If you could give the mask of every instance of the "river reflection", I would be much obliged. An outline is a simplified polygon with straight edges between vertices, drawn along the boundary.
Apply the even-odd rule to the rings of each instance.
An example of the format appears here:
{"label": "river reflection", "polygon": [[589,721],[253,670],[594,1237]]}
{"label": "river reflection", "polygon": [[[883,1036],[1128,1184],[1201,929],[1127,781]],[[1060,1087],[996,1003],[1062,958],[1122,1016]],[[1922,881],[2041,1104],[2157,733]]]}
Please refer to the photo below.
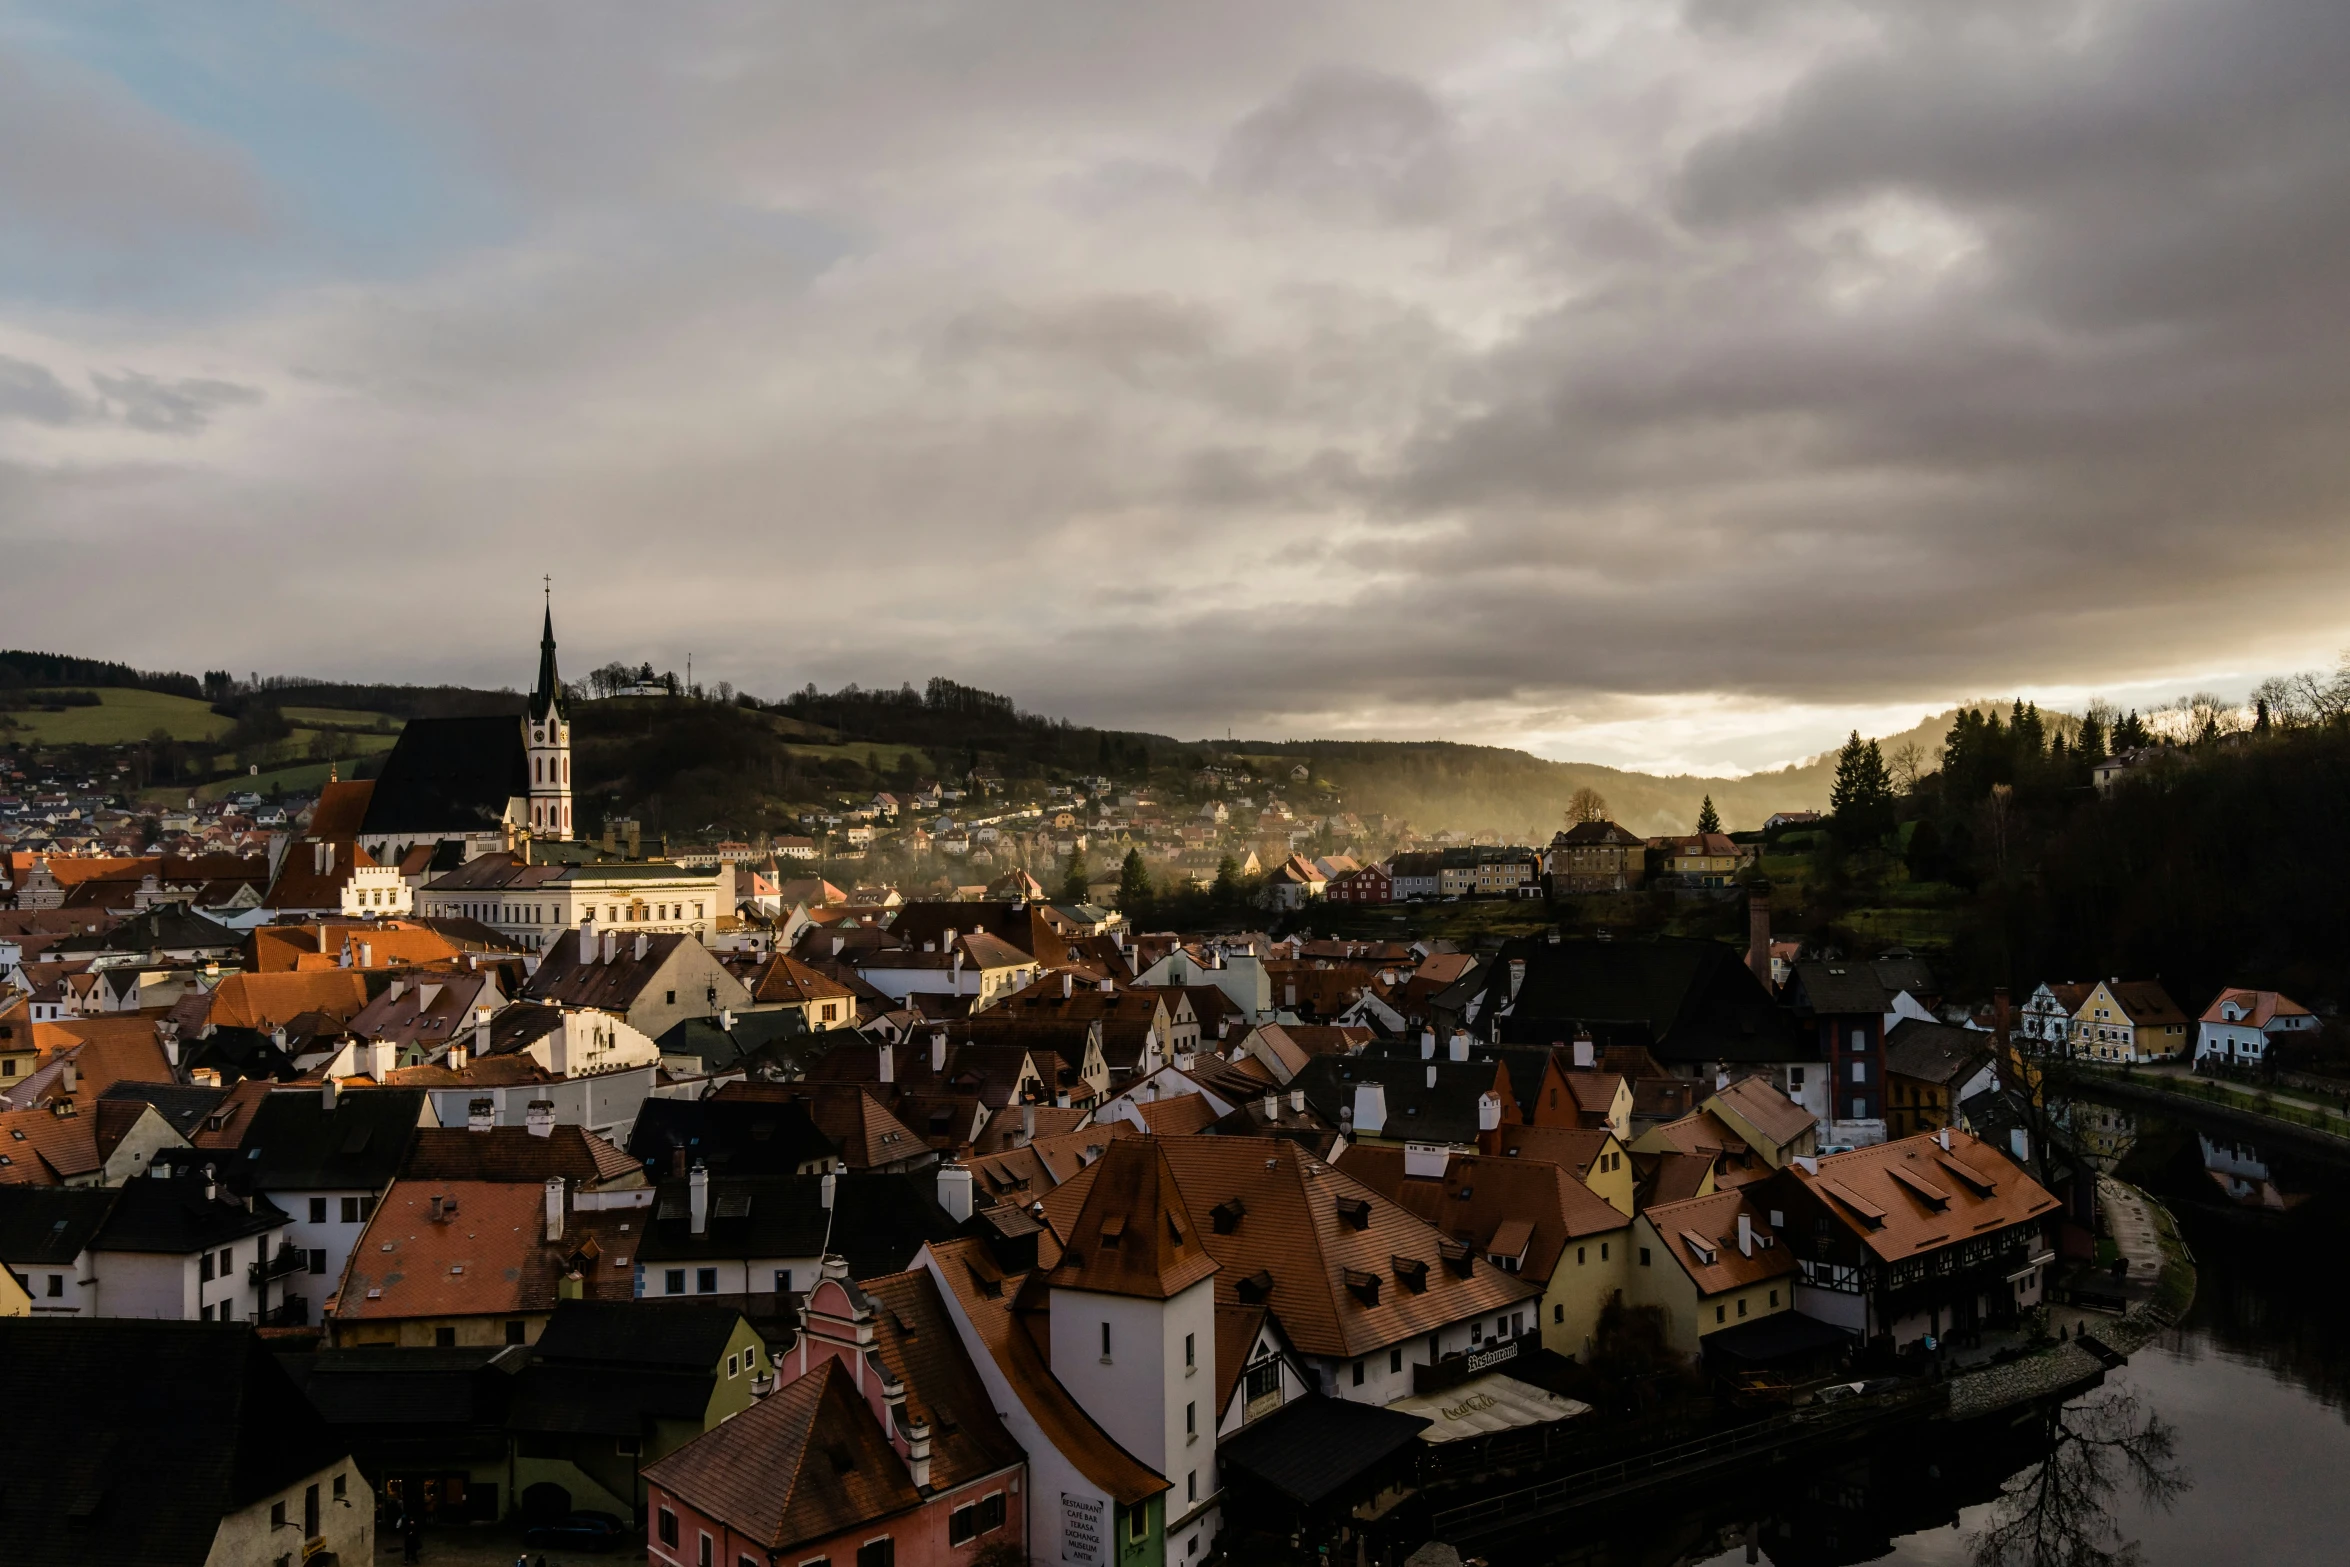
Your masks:
{"label": "river reflection", "polygon": [[2350,1312],[2350,1170],[2281,1145],[2264,1147],[2231,1131],[2084,1105],[2071,1107],[2118,1174],[2159,1194],[2177,1215],[2199,1262],[2199,1296],[2187,1320],[2083,1397],[2008,1425],[1900,1433],[1752,1496],[1717,1493],[1522,1558],[1611,1567],[1724,1567],[1749,1561],[1803,1567],[1874,1561],[1954,1567],[2200,1567],[2222,1563],[2336,1563],[2350,1560],[2350,1342]]}

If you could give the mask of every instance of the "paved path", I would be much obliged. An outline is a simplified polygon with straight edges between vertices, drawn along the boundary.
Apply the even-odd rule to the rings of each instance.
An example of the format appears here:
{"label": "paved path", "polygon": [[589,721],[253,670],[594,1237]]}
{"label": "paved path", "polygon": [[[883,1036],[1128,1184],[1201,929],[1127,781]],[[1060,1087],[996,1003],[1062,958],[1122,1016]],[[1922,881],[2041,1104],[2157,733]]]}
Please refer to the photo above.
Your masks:
{"label": "paved path", "polygon": [[2129,1265],[2123,1283],[2125,1297],[2133,1302],[2153,1298],[2158,1289],[2164,1258],[2157,1222],[2145,1197],[2133,1187],[2107,1176],[2099,1177],[2099,1195],[2106,1233],[2113,1239]]}
{"label": "paved path", "polygon": [[2265,1092],[2272,1103],[2342,1119],[2346,1118],[2342,1100],[2304,1092],[2278,1091],[2259,1084],[2247,1084],[2224,1078],[2208,1078],[2198,1074],[2181,1062],[2166,1062],[2133,1068],[2136,1076],[2185,1084],[2216,1083],[2222,1088],[2249,1097]]}

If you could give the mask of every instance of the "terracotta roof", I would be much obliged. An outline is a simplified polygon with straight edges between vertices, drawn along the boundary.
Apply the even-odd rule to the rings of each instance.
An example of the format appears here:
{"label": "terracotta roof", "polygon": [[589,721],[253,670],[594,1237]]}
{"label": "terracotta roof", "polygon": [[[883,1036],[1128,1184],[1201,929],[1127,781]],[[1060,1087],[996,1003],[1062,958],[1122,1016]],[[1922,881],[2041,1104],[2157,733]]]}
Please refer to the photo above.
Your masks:
{"label": "terracotta roof", "polygon": [[841,1361],[827,1357],[823,1364],[644,1469],[644,1477],[770,1552],[812,1542],[916,1508],[922,1500],[904,1464]]}
{"label": "terracotta roof", "polygon": [[577,1125],[558,1124],[545,1136],[534,1135],[528,1127],[501,1126],[479,1131],[453,1127],[420,1127],[400,1173],[403,1178],[423,1181],[540,1183],[557,1176],[582,1186],[641,1183],[642,1165],[615,1145]]}
{"label": "terracotta roof", "polygon": [[1710,1111],[1700,1109],[1675,1121],[1658,1126],[1641,1140],[1656,1139],[1672,1150],[1713,1159],[1718,1183],[1724,1187],[1738,1186],[1768,1176],[1770,1169],[1738,1134]]}
{"label": "terracotta roof", "polygon": [[[526,1055],[517,1055],[471,1058],[461,1070],[437,1064],[394,1069],[383,1081],[385,1086],[433,1089],[465,1087],[515,1086],[524,1084],[562,1081]],[[357,1078],[345,1080],[361,1087],[369,1086],[366,1079]]]}
{"label": "terracotta roof", "polygon": [[2120,981],[2109,981],[2105,988],[2130,1022],[2138,1028],[2183,1023],[2188,1020],[2158,981]]}
{"label": "terracotta roof", "polygon": [[1133,1506],[1170,1490],[1170,1484],[1106,1434],[1055,1378],[1029,1329],[1015,1318],[1013,1309],[1033,1275],[1025,1273],[1006,1275],[981,1239],[965,1238],[930,1245],[936,1273],[1002,1375],[1052,1447],[1122,1505]]}
{"label": "terracotta roof", "polygon": [[1047,1105],[1030,1106],[1008,1105],[994,1109],[982,1135],[974,1144],[976,1151],[983,1155],[1003,1151],[1015,1146],[1024,1126],[1023,1110],[1033,1110],[1034,1136],[1038,1138],[1074,1130],[1086,1124],[1092,1112],[1084,1108]]}
{"label": "terracotta roof", "polygon": [[1247,1358],[1268,1314],[1265,1306],[1220,1302],[1215,1306],[1216,1394],[1215,1409],[1219,1418],[1230,1405],[1247,1363]]}
{"label": "terracotta roof", "polygon": [[1613,1136],[1605,1127],[1557,1127],[1512,1123],[1501,1126],[1493,1136],[1493,1152],[1501,1156],[1546,1161],[1563,1167],[1582,1179]]}
{"label": "terracotta roof", "polygon": [[[1704,1296],[1794,1273],[1797,1263],[1788,1248],[1778,1244],[1765,1214],[1751,1206],[1740,1191],[1728,1191],[1649,1207],[1643,1215],[1655,1229],[1667,1253],[1690,1277]],[[1741,1252],[1738,1242],[1738,1217],[1743,1213],[1749,1218],[1754,1239],[1751,1252]]]}
{"label": "terracotta roof", "polygon": [[[412,1179],[403,1177],[388,1188],[354,1248],[332,1310],[335,1320],[350,1322],[551,1312],[568,1262],[579,1258],[586,1299],[633,1299],[633,1257],[644,1213],[637,1209],[568,1214],[562,1242],[547,1244],[544,1187],[532,1183]],[[446,1216],[446,1202],[456,1200],[456,1215]],[[618,1228],[634,1219],[634,1233]]]}
{"label": "terracotta roof", "polygon": [[266,1031],[305,1012],[319,1012],[346,1021],[364,1009],[368,999],[367,973],[354,968],[307,972],[245,973],[227,975],[212,993],[205,1020],[213,1027],[240,1027]]}
{"label": "terracotta roof", "polygon": [[2311,1016],[2307,1009],[2276,992],[2234,988],[2229,988],[2220,993],[2202,1015],[2200,1021],[2222,1023],[2221,1008],[2232,1001],[2248,1015],[2238,1020],[2251,1027],[2262,1028],[2279,1016]]}
{"label": "terracotta roof", "polygon": [[1437,1229],[1497,1259],[1522,1260],[1525,1276],[1547,1280],[1565,1247],[1576,1239],[1623,1229],[1633,1220],[1590,1190],[1571,1171],[1551,1161],[1512,1159],[1505,1156],[1453,1156],[1441,1178],[1408,1177],[1403,1149],[1355,1145],[1338,1159],[1341,1170],[1399,1203]]}
{"label": "terracotta roof", "polygon": [[[1748,1076],[1718,1090],[1714,1096],[1759,1133],[1785,1148],[1817,1125],[1817,1118],[1762,1077]],[[1892,1063],[1892,1045],[1889,1037],[1887,1045],[1888,1070],[1901,1070]]]}
{"label": "terracotta roof", "polygon": [[[1199,1238],[1217,1265],[1217,1299],[1243,1304],[1265,1282],[1262,1298],[1279,1317],[1291,1341],[1304,1353],[1347,1359],[1483,1312],[1526,1301],[1537,1287],[1472,1258],[1463,1277],[1455,1243],[1394,1202],[1281,1138],[1192,1137],[1152,1141],[1173,1173],[1189,1211],[1206,1221]],[[1087,1169],[1044,1197],[1047,1218],[1064,1237],[1088,1197],[1095,1169]],[[1407,1286],[1406,1276],[1425,1283],[1425,1291]]]}
{"label": "terracotta roof", "polygon": [[711,1098],[718,1103],[745,1101],[800,1104],[823,1136],[837,1145],[846,1168],[864,1170],[899,1162],[924,1152],[927,1141],[902,1122],[877,1095],[884,1090],[881,1084],[837,1083],[785,1084],[745,1080],[723,1084]]}
{"label": "terracotta roof", "polygon": [[367,944],[372,968],[397,968],[453,963],[461,956],[459,948],[438,932],[402,920],[368,924],[327,921],[290,925],[257,926],[246,938],[247,972],[266,974],[339,966],[346,942],[352,946],[354,966],[359,962],[358,944]]}
{"label": "terracotta roof", "polygon": [[1135,1107],[1151,1135],[1162,1137],[1194,1135],[1218,1118],[1206,1095],[1194,1092],[1137,1103]]}
{"label": "terracotta roof", "polygon": [[[2056,1200],[1995,1147],[1961,1130],[1900,1139],[1818,1159],[1817,1173],[1795,1165],[1784,1173],[1807,1187],[1882,1260],[1899,1261],[1941,1245],[1969,1239],[1991,1229],[2023,1224],[2057,1208]],[[1945,1134],[1952,1146],[1946,1151],[1939,1144]]]}
{"label": "terracotta roof", "polygon": [[1563,1069],[1558,1075],[1576,1101],[1578,1110],[1586,1114],[1604,1116],[1613,1109],[1618,1092],[1624,1088],[1624,1080],[1616,1074],[1588,1069]]}
{"label": "terracotta roof", "polygon": [[59,1055],[69,1055],[75,1065],[76,1083],[71,1098],[86,1110],[117,1081],[168,1081],[174,1075],[157,1033],[155,1019],[134,1014],[61,1020],[32,1025],[33,1041],[45,1063]]}
{"label": "terracotta roof", "polygon": [[188,1135],[193,1146],[202,1149],[234,1149],[240,1146],[260,1106],[277,1085],[266,1079],[247,1078],[239,1081],[229,1088],[225,1096]]}
{"label": "terracotta roof", "polygon": [[1064,1253],[1047,1281],[1054,1287],[1166,1301],[1217,1271],[1156,1137],[1114,1140],[1089,1170],[1092,1177],[1082,1203],[1068,1223],[1054,1225]]}
{"label": "terracotta roof", "polygon": [[354,840],[331,844],[332,857],[329,870],[319,871],[312,854],[314,840],[300,840],[291,845],[279,866],[277,876],[262,901],[263,908],[289,910],[332,910],[342,907],[342,889],[357,868],[370,867],[377,863]]}
{"label": "terracotta roof", "polygon": [[753,1001],[762,1004],[794,1004],[827,1000],[853,1000],[856,993],[805,963],[784,954],[775,954],[761,967],[748,983]]}
{"label": "terracotta roof", "polygon": [[926,1269],[918,1268],[861,1281],[861,1289],[872,1306],[875,1349],[906,1388],[908,1417],[926,1419],[932,1427],[932,1487],[943,1491],[997,1472],[1022,1459],[1021,1449],[1001,1420],[962,1343],[934,1277]]}
{"label": "terracotta roof", "polygon": [[1640,1180],[1635,1204],[1642,1209],[1703,1195],[1716,1162],[1712,1157],[1675,1151],[1632,1154],[1634,1171]]}
{"label": "terracotta roof", "polygon": [[329,781],[323,785],[307,826],[307,836],[312,839],[332,841],[357,839],[375,787],[372,780]]}
{"label": "terracotta roof", "polygon": [[82,1181],[97,1175],[102,1163],[97,1137],[98,1117],[94,1114],[57,1115],[48,1107],[0,1112],[0,1184],[53,1186]]}

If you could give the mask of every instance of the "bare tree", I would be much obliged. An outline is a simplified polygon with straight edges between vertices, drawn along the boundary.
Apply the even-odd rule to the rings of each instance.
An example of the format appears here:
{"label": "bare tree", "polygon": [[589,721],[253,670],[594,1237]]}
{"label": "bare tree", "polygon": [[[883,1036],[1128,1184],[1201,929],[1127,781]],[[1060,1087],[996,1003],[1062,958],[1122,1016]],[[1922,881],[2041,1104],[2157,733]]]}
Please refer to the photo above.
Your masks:
{"label": "bare tree", "polygon": [[1595,789],[1585,785],[1578,788],[1571,794],[1565,815],[1570,826],[1605,821],[1609,815],[1608,801]]}
{"label": "bare tree", "polygon": [[2125,1480],[2148,1507],[2167,1513],[2193,1482],[2177,1460],[2175,1430],[2129,1393],[2110,1389],[2102,1399],[2051,1408],[2046,1415],[2049,1446],[2045,1458],[2009,1479],[1972,1544],[1977,1567],[2131,1567],[2141,1559],[2138,1543],[2124,1538],[2112,1505]]}
{"label": "bare tree", "polygon": [[1916,742],[1903,742],[1887,759],[1891,780],[1898,792],[1905,794],[1913,793],[1919,780],[1927,770],[1925,754]]}

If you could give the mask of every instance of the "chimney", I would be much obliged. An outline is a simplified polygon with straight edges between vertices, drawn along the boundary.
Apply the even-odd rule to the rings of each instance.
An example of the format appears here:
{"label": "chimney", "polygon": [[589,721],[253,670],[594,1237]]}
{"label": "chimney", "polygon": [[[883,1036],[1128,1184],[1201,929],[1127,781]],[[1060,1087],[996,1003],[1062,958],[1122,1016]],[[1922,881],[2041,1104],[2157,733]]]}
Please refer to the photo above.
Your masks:
{"label": "chimney", "polygon": [[1356,1083],[1353,1107],[1353,1122],[1357,1132],[1368,1135],[1377,1135],[1383,1130],[1387,1116],[1384,1085],[1375,1083]]}
{"label": "chimney", "polygon": [[1429,1089],[1433,1089],[1437,1086],[1438,1074],[1438,1067],[1434,1062],[1430,1062],[1425,1066],[1426,1085]]}
{"label": "chimney", "polygon": [[469,1100],[467,1126],[468,1131],[487,1133],[493,1129],[495,1122],[495,1099],[490,1097],[476,1097]]}
{"label": "chimney", "polygon": [[328,928],[323,921],[317,927],[317,950],[322,955],[328,953],[330,949]]}
{"label": "chimney", "polygon": [[1074,990],[1074,974],[1069,972],[1063,972],[1063,999],[1072,999]]}
{"label": "chimney", "polygon": [[1023,1100],[1022,1106],[1020,1144],[1024,1146],[1032,1142],[1035,1134],[1035,1103]]}
{"label": "chimney", "polygon": [[734,1025],[734,1016],[730,1008],[721,1008],[719,1015],[719,1022],[722,1032],[732,1033]]}
{"label": "chimney", "polygon": [[549,1244],[559,1243],[563,1238],[565,1226],[566,1186],[562,1177],[548,1177],[544,1184],[546,1239]]}
{"label": "chimney", "polygon": [[322,1108],[331,1112],[338,1102],[339,1090],[339,1082],[330,1070],[321,1080],[321,1098]]}
{"label": "chimney", "polygon": [[1098,991],[1103,994],[1114,994],[1115,986],[1113,980],[1105,976],[1098,984]]}
{"label": "chimney", "polygon": [[1751,1218],[1746,1212],[1742,1211],[1738,1214],[1737,1231],[1738,1246],[1742,1256],[1752,1257],[1754,1248],[1754,1233]]}
{"label": "chimney", "polygon": [[1750,886],[1748,899],[1749,929],[1747,965],[1767,991],[1773,988],[1770,956],[1771,934],[1771,889],[1769,883],[1758,881]]}
{"label": "chimney", "polygon": [[705,1167],[697,1162],[689,1172],[688,1182],[690,1228],[693,1235],[699,1236],[707,1234],[709,1213],[709,1176]]}
{"label": "chimney", "polygon": [[2017,1127],[2010,1130],[2010,1146],[2014,1159],[2020,1164],[2028,1164],[2030,1157],[2030,1138],[2027,1130],[2021,1127]]}
{"label": "chimney", "polygon": [[930,1489],[932,1463],[931,1448],[932,1428],[926,1420],[915,1419],[908,1428],[908,1464],[911,1481],[917,1489],[926,1492]]}
{"label": "chimney", "polygon": [[485,1013],[477,1018],[474,1034],[473,1052],[476,1057],[486,1058],[490,1053],[492,1027],[489,1015]]}
{"label": "chimney", "polygon": [[1305,1109],[1305,1095],[1303,1090],[1293,1088],[1289,1093],[1290,1106],[1293,1113],[1302,1114]]}
{"label": "chimney", "polygon": [[526,1108],[526,1125],[530,1136],[543,1138],[551,1136],[555,1120],[552,1100],[536,1099],[529,1102]]}
{"label": "chimney", "polygon": [[1478,1105],[1479,1129],[1481,1133],[1497,1131],[1501,1123],[1502,1108],[1500,1099],[1493,1093],[1480,1094]]}
{"label": "chimney", "polygon": [[1943,1127],[1936,1133],[1936,1141],[1941,1150],[1945,1152],[1951,1151],[1952,1145],[1949,1127]]}
{"label": "chimney", "polygon": [[1280,1102],[1278,1091],[1268,1091],[1263,1097],[1263,1109],[1264,1117],[1268,1123],[1276,1122],[1279,1118]]}
{"label": "chimney", "polygon": [[1719,1092],[1727,1089],[1731,1083],[1730,1075],[1724,1070],[1716,1074],[1714,1085],[1715,1090]]}
{"label": "chimney", "polygon": [[1588,1033],[1584,1032],[1579,1034],[1573,1042],[1573,1052],[1572,1059],[1575,1067],[1586,1069],[1593,1068],[1596,1063],[1596,1053],[1595,1042]]}
{"label": "chimney", "polygon": [[430,1222],[438,1223],[443,1221],[446,1200],[444,1196],[436,1194],[430,1198],[429,1213]]}
{"label": "chimney", "polygon": [[374,967],[372,942],[361,942],[359,948],[359,967],[365,969]]}
{"label": "chimney", "polygon": [[385,1040],[373,1040],[368,1045],[369,1063],[367,1075],[377,1083],[385,1083],[394,1069],[397,1056],[397,1047],[393,1042]]}
{"label": "chimney", "polygon": [[1436,1048],[1436,1035],[1432,1027],[1422,1030],[1421,1039],[1421,1054],[1423,1059],[1433,1059]]}
{"label": "chimney", "polygon": [[894,1045],[886,1039],[877,1046],[878,1068],[878,1081],[884,1084],[894,1084]]}
{"label": "chimney", "polygon": [[468,1050],[464,1042],[460,1041],[452,1044],[445,1057],[444,1064],[452,1073],[465,1071],[469,1063]]}
{"label": "chimney", "polygon": [[[837,1173],[828,1170],[820,1177],[820,1205],[829,1212],[834,1207],[837,1189]],[[829,1271],[831,1259],[826,1260],[827,1276],[831,1276]]]}
{"label": "chimney", "polygon": [[1451,1035],[1449,1051],[1450,1059],[1456,1062],[1466,1062],[1469,1058],[1471,1038],[1465,1029],[1456,1028]]}
{"label": "chimney", "polygon": [[647,958],[650,946],[650,934],[640,931],[635,937],[632,956],[634,961],[641,963]]}
{"label": "chimney", "polygon": [[973,1176],[968,1167],[950,1158],[939,1166],[936,1179],[936,1196],[939,1206],[959,1223],[970,1218],[973,1208]]}
{"label": "chimney", "polygon": [[617,953],[617,933],[607,929],[601,936],[601,962],[608,965],[615,961]]}

